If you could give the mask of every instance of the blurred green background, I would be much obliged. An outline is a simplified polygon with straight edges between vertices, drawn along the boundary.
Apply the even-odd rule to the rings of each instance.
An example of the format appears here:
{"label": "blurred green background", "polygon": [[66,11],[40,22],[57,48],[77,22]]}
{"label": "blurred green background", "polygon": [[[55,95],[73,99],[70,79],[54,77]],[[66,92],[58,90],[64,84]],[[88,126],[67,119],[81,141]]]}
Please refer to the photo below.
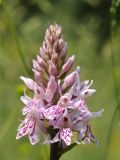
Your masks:
{"label": "blurred green background", "polygon": [[[91,121],[92,128],[96,136],[100,141],[99,147],[95,144],[79,145],[61,157],[61,160],[71,160],[75,159],[86,160],[102,160],[106,159],[111,160],[120,160],[120,122],[119,107],[120,73],[120,9],[118,5],[119,1],[120,0],[114,1],[111,9],[113,13],[112,20],[111,20],[109,11],[111,4],[111,0],[10,0],[4,1],[0,0],[0,160],[49,160],[49,146],[47,145],[38,144],[34,146],[30,145],[28,138],[25,137],[18,141],[15,139],[16,135],[16,131],[21,119],[21,114],[22,104],[19,99],[20,96],[23,92],[24,85],[19,79],[20,75],[28,76],[25,69],[26,65],[30,70],[32,66],[32,60],[39,51],[40,46],[44,37],[44,33],[49,24],[54,23],[59,23],[63,28],[64,39],[68,42],[68,55],[72,54],[76,54],[76,62],[74,66],[81,65],[81,80],[90,79],[94,80],[93,88],[97,89],[97,93],[89,99],[87,103],[91,111],[96,111],[104,107],[105,110],[102,117]],[[111,28],[111,22],[115,26]]]}

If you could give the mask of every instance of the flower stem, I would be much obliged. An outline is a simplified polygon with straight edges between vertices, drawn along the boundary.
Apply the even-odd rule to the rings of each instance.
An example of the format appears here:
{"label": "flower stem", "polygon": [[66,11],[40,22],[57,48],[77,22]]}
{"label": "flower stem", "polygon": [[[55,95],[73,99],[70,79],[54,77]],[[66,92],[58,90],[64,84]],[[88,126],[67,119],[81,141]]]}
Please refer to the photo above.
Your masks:
{"label": "flower stem", "polygon": [[50,160],[59,160],[58,151],[59,153],[59,143],[57,141],[56,143],[50,144]]}

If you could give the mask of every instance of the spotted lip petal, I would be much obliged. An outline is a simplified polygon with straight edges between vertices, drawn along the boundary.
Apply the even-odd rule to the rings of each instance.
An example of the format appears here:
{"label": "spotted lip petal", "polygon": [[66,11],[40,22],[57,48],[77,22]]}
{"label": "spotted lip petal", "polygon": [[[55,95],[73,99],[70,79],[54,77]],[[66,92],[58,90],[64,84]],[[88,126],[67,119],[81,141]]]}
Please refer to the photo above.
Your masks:
{"label": "spotted lip petal", "polygon": [[[61,115],[63,113],[63,109],[62,108],[57,106],[58,105],[55,105],[50,107],[44,111],[44,115],[46,118],[47,119],[48,119],[55,122]],[[52,123],[52,125],[53,125],[53,124]]]}
{"label": "spotted lip petal", "polygon": [[73,136],[72,131],[70,128],[63,128],[60,132],[60,138],[64,141],[67,146],[69,146],[71,143],[71,137]]}
{"label": "spotted lip petal", "polygon": [[33,127],[35,128],[34,129],[31,134],[28,134],[29,139],[31,144],[34,145],[40,141],[40,133],[41,133],[40,129],[37,125]]}
{"label": "spotted lip petal", "polygon": [[16,139],[19,139],[27,134],[28,124],[25,124],[24,126],[18,129],[18,132],[16,136]]}

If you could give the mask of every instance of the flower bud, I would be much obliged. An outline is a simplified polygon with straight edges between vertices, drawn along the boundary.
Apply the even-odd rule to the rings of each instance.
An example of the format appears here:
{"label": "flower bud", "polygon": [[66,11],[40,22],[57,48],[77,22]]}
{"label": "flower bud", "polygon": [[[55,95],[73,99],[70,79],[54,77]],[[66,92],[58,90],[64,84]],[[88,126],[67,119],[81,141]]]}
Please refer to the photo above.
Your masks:
{"label": "flower bud", "polygon": [[31,61],[33,62],[33,68],[38,71],[43,71],[44,70],[39,64],[36,60]]}
{"label": "flower bud", "polygon": [[55,64],[56,64],[58,56],[56,52],[55,51],[54,49],[53,51],[53,55],[52,53],[51,61]]}
{"label": "flower bud", "polygon": [[73,72],[64,79],[64,82],[62,86],[61,87],[62,92],[64,90],[68,87],[72,85],[76,79],[76,71]]}
{"label": "flower bud", "polygon": [[62,92],[64,90],[68,87],[72,85],[75,81],[79,72],[80,72],[80,67],[79,66],[75,69],[77,70],[73,72],[64,79],[64,82],[62,86],[61,87]]}
{"label": "flower bud", "polygon": [[40,55],[43,59],[47,59],[46,58],[45,50],[44,49],[40,47]]}
{"label": "flower bud", "polygon": [[56,36],[59,38],[61,34],[62,31],[62,27],[59,26],[56,32]]}
{"label": "flower bud", "polygon": [[60,54],[61,57],[64,57],[66,55],[67,49],[67,43],[65,42],[64,46],[61,51]]}
{"label": "flower bud", "polygon": [[51,61],[49,61],[49,75],[51,75],[56,76],[57,74],[57,72],[55,64]]}
{"label": "flower bud", "polygon": [[32,70],[34,73],[35,79],[38,84],[43,87],[43,76],[42,72],[38,72],[37,70],[32,69]]}
{"label": "flower bud", "polygon": [[70,57],[69,57],[66,63],[64,64],[60,73],[58,76],[58,78],[64,74],[66,72],[70,70],[74,62],[75,55],[74,57],[74,55]]}
{"label": "flower bud", "polygon": [[51,75],[48,83],[45,95],[46,97],[46,101],[51,102],[53,98],[57,88],[57,84],[55,80],[55,77]]}

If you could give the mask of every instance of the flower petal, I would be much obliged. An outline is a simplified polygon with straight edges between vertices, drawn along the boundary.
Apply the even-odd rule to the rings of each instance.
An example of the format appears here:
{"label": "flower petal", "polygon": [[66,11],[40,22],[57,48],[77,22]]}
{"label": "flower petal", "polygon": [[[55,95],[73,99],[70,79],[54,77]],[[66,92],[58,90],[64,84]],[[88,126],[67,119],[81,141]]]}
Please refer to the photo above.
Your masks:
{"label": "flower petal", "polygon": [[89,81],[91,80],[86,80],[82,82],[80,88],[80,90],[82,90],[90,88],[91,84],[92,86],[93,80]]}
{"label": "flower petal", "polygon": [[60,138],[65,142],[67,146],[71,144],[71,137],[73,136],[72,131],[70,128],[63,128],[60,132]]}
{"label": "flower petal", "polygon": [[25,105],[29,104],[27,103],[32,99],[27,96],[21,96],[20,99],[23,103]]}
{"label": "flower petal", "polygon": [[39,142],[41,137],[40,134],[40,129],[36,124],[35,127],[32,133],[27,135],[29,136],[29,139],[31,144],[34,145]]}
{"label": "flower petal", "polygon": [[20,79],[23,80],[27,87],[31,90],[35,89],[34,88],[34,81],[32,79],[21,76]]}
{"label": "flower petal", "polygon": [[18,132],[16,136],[16,139],[19,139],[27,134],[28,134],[28,124],[23,125],[23,123],[19,125],[21,126],[18,127]]}
{"label": "flower petal", "polygon": [[94,89],[86,89],[84,90],[80,93],[80,97],[83,98],[89,97],[90,96],[97,91]]}
{"label": "flower petal", "polygon": [[101,117],[102,116],[102,112],[104,112],[104,109],[99,110],[101,111],[95,112],[91,112],[90,118],[91,117],[92,118]]}

